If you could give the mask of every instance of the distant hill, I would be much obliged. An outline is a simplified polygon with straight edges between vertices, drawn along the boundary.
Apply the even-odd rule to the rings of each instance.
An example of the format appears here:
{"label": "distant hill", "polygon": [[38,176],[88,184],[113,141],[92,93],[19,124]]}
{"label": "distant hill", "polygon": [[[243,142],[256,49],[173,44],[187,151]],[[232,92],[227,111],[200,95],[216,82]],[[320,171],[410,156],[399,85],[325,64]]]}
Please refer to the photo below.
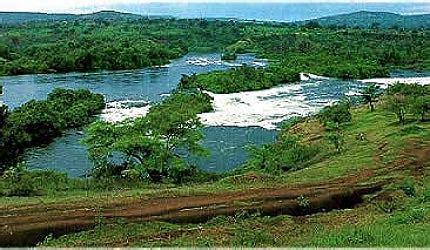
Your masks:
{"label": "distant hill", "polygon": [[[113,11],[101,11],[96,13],[75,15],[73,14],[52,14],[40,13],[18,12],[0,12],[0,24],[16,24],[29,22],[42,21],[60,21],[83,20],[89,20],[93,19],[96,20],[100,20],[100,19],[109,21],[116,20],[135,20],[140,19],[145,17],[137,14],[124,13]],[[150,16],[150,18],[158,18],[165,17],[167,16]]]}
{"label": "distant hill", "polygon": [[13,24],[26,22],[43,21],[48,21],[69,20],[75,18],[76,18],[76,16],[72,14],[51,14],[41,13],[19,12],[0,12],[0,24]]}
{"label": "distant hill", "polygon": [[[318,21],[318,24],[326,27],[329,26],[341,26],[367,28],[375,26],[382,28],[390,28],[394,27],[410,29],[421,28],[430,28],[430,14],[416,15],[403,15],[385,12],[374,12],[363,11],[354,13],[329,16],[310,20],[295,22],[295,24],[304,25],[309,23],[314,24]],[[20,12],[0,12],[0,24],[15,24],[40,21],[60,21],[83,20],[104,20],[108,21],[123,20],[136,20],[148,17],[137,14],[124,13],[113,11],[101,11],[89,14],[81,14],[77,15],[73,14],[52,14],[42,13]],[[168,18],[171,16],[149,16],[149,18]],[[215,20],[224,20],[219,18]]]}
{"label": "distant hill", "polygon": [[309,21],[316,22],[323,26],[345,26],[350,27],[371,28],[369,27],[390,28],[395,27],[408,29],[425,28],[430,28],[430,14],[416,15],[403,15],[391,13],[383,12],[374,12],[362,11],[360,12],[331,16],[311,20],[299,22],[297,23],[301,24],[305,24],[311,22]]}

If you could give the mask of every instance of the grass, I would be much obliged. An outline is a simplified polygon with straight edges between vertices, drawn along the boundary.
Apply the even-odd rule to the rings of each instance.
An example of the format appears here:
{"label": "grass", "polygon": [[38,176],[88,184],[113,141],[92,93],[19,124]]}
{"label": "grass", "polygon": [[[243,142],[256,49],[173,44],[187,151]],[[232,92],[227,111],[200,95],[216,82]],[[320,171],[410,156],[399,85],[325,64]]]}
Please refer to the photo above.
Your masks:
{"label": "grass", "polygon": [[268,247],[272,246],[319,247],[373,247],[377,246],[392,247],[430,247],[430,202],[423,202],[422,198],[423,192],[413,198],[405,196],[399,198],[403,205],[390,214],[378,208],[378,202],[374,201],[355,209],[334,211],[301,217],[281,216],[269,217],[256,214],[239,213],[235,216],[221,216],[214,218],[206,223],[181,225],[162,222],[128,223],[121,221],[110,222],[97,227],[93,230],[69,235],[47,241],[42,246],[69,247],[98,247],[102,246],[135,247],[173,247],[177,246],[190,247],[217,247],[221,246],[234,247]]}
{"label": "grass", "polygon": [[[239,214],[227,217],[221,216],[200,224],[176,224],[161,222],[129,223],[125,221],[114,221],[101,219],[102,223],[92,230],[68,235],[55,239],[48,238],[42,245],[46,246],[65,247],[130,246],[141,247],[181,246],[185,247],[244,246],[252,247],[281,246],[358,247],[374,247],[378,246],[391,247],[430,247],[430,241],[430,165],[427,161],[424,166],[424,176],[411,175],[409,170],[394,171],[375,178],[396,177],[398,181],[386,186],[380,195],[366,197],[363,205],[353,209],[326,212],[302,217],[281,216],[265,217],[255,214]],[[345,141],[344,150],[338,154],[322,138],[312,142],[329,149],[318,157],[318,161],[303,169],[276,176],[255,172],[227,177],[211,183],[191,184],[179,186],[167,184],[122,184],[114,183],[106,184],[107,189],[93,187],[86,190],[77,188],[80,184],[73,184],[70,189],[57,192],[49,192],[38,197],[0,197],[0,209],[40,203],[52,203],[83,202],[94,205],[109,200],[177,196],[228,191],[236,191],[298,183],[311,183],[325,181],[341,176],[354,174],[363,169],[383,169],[404,153],[405,149],[411,141],[430,146],[430,122],[416,122],[411,120],[405,125],[396,124],[394,115],[378,110],[371,113],[363,108],[357,108],[352,110],[353,120],[345,129]],[[299,133],[305,132],[304,139],[317,137],[325,132],[313,122],[307,122]],[[357,133],[363,133],[365,137],[364,142],[356,139]],[[113,190],[111,185],[118,185]],[[390,194],[385,198],[384,193]],[[306,128],[306,124],[312,127]]]}

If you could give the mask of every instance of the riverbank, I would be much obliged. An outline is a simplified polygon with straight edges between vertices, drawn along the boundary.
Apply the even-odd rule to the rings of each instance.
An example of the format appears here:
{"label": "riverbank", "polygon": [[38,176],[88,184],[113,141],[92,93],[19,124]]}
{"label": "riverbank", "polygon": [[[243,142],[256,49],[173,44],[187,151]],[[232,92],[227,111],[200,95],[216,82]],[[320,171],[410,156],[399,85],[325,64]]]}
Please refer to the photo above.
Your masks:
{"label": "riverbank", "polygon": [[[202,145],[210,151],[210,157],[202,159],[193,159],[194,163],[202,169],[212,172],[221,173],[241,165],[248,157],[246,146],[274,142],[277,133],[276,129],[284,118],[306,114],[314,113],[337,100],[341,100],[350,91],[357,93],[368,85],[355,81],[344,81],[330,78],[326,80],[311,80],[295,84],[281,85],[272,89],[228,94],[211,94],[214,98],[213,103],[214,111],[199,116],[206,127],[203,131],[205,135]],[[67,75],[46,76],[38,78],[33,78],[33,83],[27,78],[19,77],[15,80],[8,80],[8,90],[7,94],[11,94],[12,89],[16,89],[17,93],[10,96],[4,96],[8,102],[19,100],[24,96],[32,93],[18,92],[19,88],[24,88],[23,83],[30,89],[37,87],[36,93],[43,96],[43,92],[56,85],[69,88],[87,87],[94,91],[103,93],[108,102],[108,108],[103,111],[103,119],[118,121],[146,114],[151,106],[164,99],[181,78],[181,73],[194,71],[205,72],[222,67],[212,64],[204,67],[187,64],[188,60],[203,57],[211,61],[219,60],[219,55],[200,55],[192,54],[172,63],[169,68],[105,74],[101,75],[75,75],[69,79]],[[85,176],[93,166],[87,156],[87,149],[79,142],[84,138],[83,131],[71,131],[47,147],[35,149],[27,153],[26,161],[31,169],[54,169],[58,171],[68,173],[71,177]],[[254,62],[255,58],[250,55],[239,55],[238,62]],[[408,72],[403,78],[418,76],[412,72]],[[73,166],[69,166],[69,159],[77,164]]]}
{"label": "riverbank", "polygon": [[[411,120],[405,125],[396,125],[394,114],[383,112],[378,105],[376,112],[368,112],[365,107],[352,109],[352,124],[344,129],[346,151],[339,154],[330,154],[305,168],[280,175],[265,174],[256,172],[230,176],[211,183],[191,184],[180,186],[165,184],[133,186],[129,183],[122,186],[117,183],[105,187],[106,191],[70,189],[30,198],[0,197],[1,216],[6,216],[8,222],[14,224],[16,219],[39,224],[38,230],[50,225],[54,226],[54,238],[48,237],[42,245],[49,246],[103,246],[107,244],[114,246],[231,246],[248,244],[252,246],[325,246],[329,247],[380,246],[428,246],[428,203],[422,203],[422,196],[428,202],[428,182],[430,157],[430,122],[416,123]],[[348,191],[374,184],[381,187],[361,194],[357,203],[339,207],[332,211],[323,200],[336,194],[337,190]],[[325,133],[315,128],[315,123],[303,122],[294,127],[295,134],[303,136],[303,141],[313,141]],[[72,230],[74,219],[67,222],[68,215],[74,217],[79,213],[85,214],[84,228],[96,224],[95,228],[76,234],[61,230],[63,225]],[[288,212],[290,204],[303,206],[303,212],[319,204],[325,211],[305,215]],[[152,207],[167,202],[176,208],[169,211]],[[399,239],[387,240],[382,227],[393,235],[402,235]],[[1,225],[9,230],[28,230],[23,227]],[[356,139],[357,133],[364,133],[366,140],[362,141]],[[272,210],[268,202],[269,197],[278,206]],[[142,223],[135,220],[145,218],[156,221]],[[70,234],[55,240],[57,232]],[[194,213],[199,215],[199,221],[204,217],[207,222],[196,222]],[[119,211],[133,211],[132,207],[137,208],[136,213],[124,214]],[[188,199],[194,200],[184,204],[173,202]],[[45,214],[47,210],[53,215],[48,218],[41,214],[41,210]],[[113,208],[119,202],[124,209]],[[219,198],[205,200],[206,195]],[[173,223],[177,219],[183,220],[181,224]],[[365,237],[369,234],[373,235],[371,239]],[[353,224],[358,230],[351,230]],[[48,236],[49,231],[42,230]],[[405,227],[409,228],[406,235]],[[301,192],[295,193],[295,188]],[[355,237],[353,242],[350,237]]]}

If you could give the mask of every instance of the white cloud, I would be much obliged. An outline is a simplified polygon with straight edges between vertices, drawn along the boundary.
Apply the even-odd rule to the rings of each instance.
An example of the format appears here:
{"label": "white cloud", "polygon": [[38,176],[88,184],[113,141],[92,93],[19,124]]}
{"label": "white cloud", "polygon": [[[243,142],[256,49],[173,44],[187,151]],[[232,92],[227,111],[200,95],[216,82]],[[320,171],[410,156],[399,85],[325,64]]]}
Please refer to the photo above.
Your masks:
{"label": "white cloud", "polygon": [[231,1],[223,0],[0,0],[0,11],[27,11],[50,12],[80,12],[86,8],[90,11],[104,9],[111,9],[115,4],[128,3],[136,3],[141,4],[153,2],[168,2],[181,3],[204,2],[227,2],[225,3],[234,2],[282,2],[286,3],[291,2],[346,2],[355,3],[378,2],[411,2],[415,1],[420,2],[430,2],[430,0],[229,0]]}

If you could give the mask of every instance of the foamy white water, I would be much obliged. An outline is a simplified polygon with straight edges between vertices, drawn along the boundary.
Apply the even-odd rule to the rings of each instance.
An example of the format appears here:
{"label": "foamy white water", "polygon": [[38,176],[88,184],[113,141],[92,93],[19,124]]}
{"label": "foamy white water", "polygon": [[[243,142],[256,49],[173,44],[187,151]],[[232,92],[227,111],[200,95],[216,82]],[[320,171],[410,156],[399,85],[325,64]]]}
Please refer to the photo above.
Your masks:
{"label": "foamy white water", "polygon": [[207,126],[215,126],[260,127],[268,129],[276,129],[278,124],[284,120],[293,116],[301,116],[316,112],[325,106],[330,105],[334,100],[322,98],[318,103],[307,100],[305,95],[301,91],[305,84],[291,84],[265,90],[244,92],[229,94],[215,94],[210,92],[206,92],[213,97],[214,112],[200,114],[199,116],[203,124]]}
{"label": "foamy white water", "polygon": [[373,83],[381,85],[381,88],[388,88],[388,86],[398,83],[409,84],[413,84],[426,85],[430,84],[430,77],[406,77],[404,78],[377,78],[371,79],[359,80],[359,82],[366,83]]}
{"label": "foamy white water", "polygon": [[300,79],[301,81],[318,80],[328,80],[331,78],[326,77],[313,74],[309,73],[300,73]]}
{"label": "foamy white water", "polygon": [[[361,83],[372,83],[381,84],[383,88],[398,82],[410,84],[415,83],[424,85],[430,83],[430,77],[390,78],[383,78],[354,81],[341,81],[307,73],[301,73],[302,83],[284,85],[265,90],[244,92],[228,94],[216,94],[209,92],[205,92],[213,97],[213,103],[214,111],[207,113],[199,114],[202,123],[207,126],[261,127],[267,129],[277,129],[278,125],[283,121],[294,116],[303,116],[316,113],[324,107],[330,105],[344,96],[361,96],[359,90]],[[147,101],[120,101],[108,103],[106,108],[101,115],[102,119],[109,122],[119,122],[129,119],[146,116],[151,106]]]}
{"label": "foamy white water", "polygon": [[141,101],[128,100],[124,101],[120,101],[110,102],[106,104],[106,108],[102,112],[100,116],[102,120],[109,122],[115,123],[117,122],[121,122],[128,119],[132,119],[140,117],[144,117],[148,113],[151,106],[148,101]]}

